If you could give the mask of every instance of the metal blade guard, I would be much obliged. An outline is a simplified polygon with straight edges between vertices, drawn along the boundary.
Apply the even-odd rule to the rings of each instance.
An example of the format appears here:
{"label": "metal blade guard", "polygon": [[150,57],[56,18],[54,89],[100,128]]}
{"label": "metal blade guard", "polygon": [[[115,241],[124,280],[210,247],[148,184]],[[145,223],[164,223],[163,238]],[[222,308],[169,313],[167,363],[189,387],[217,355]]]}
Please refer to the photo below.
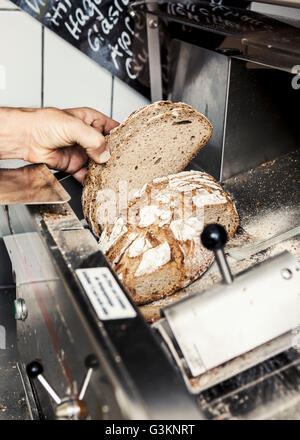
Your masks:
{"label": "metal blade guard", "polygon": [[202,238],[203,244],[215,251],[218,264],[222,266],[223,282],[211,290],[188,297],[179,302],[165,308],[162,312],[166,319],[169,327],[186,361],[190,374],[194,377],[198,376],[285,333],[297,328],[300,324],[300,264],[290,253],[285,252],[251,269],[240,274],[231,283],[230,271],[229,267],[224,267],[224,260],[220,255],[223,251],[224,238],[213,228],[210,235],[210,244]]}

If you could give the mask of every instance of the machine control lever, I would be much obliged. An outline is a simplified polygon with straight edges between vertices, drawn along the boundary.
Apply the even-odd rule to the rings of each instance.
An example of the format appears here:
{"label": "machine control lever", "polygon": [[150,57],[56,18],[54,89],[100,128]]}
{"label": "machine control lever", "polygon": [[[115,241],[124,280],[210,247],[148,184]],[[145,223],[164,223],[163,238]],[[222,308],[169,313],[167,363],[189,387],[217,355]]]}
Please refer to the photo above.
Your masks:
{"label": "machine control lever", "polygon": [[208,224],[204,229],[201,235],[201,240],[203,245],[208,249],[213,251],[215,255],[216,260],[224,282],[227,284],[231,284],[233,281],[233,277],[226,258],[224,251],[224,246],[227,241],[227,234],[225,229],[221,225],[217,224]]}
{"label": "machine control lever", "polygon": [[87,368],[87,373],[85,377],[79,394],[78,399],[81,400],[83,399],[90,380],[93,370],[97,368],[99,364],[98,360],[95,355],[91,354],[86,357],[85,361],[85,365]]}
{"label": "machine control lever", "polygon": [[62,401],[52,387],[51,387],[42,374],[43,372],[43,368],[42,364],[37,361],[33,361],[27,365],[26,369],[28,376],[32,379],[38,379],[41,384],[48,393],[53,399],[56,403],[58,405],[62,403]]}
{"label": "machine control lever", "polygon": [[[53,399],[57,405],[56,411],[56,415],[57,419],[76,419],[74,420],[85,419],[87,416],[87,411],[85,403],[79,398],[69,398],[61,399],[54,390],[49,384],[46,380],[43,375],[43,367],[41,363],[37,361],[33,361],[26,366],[26,370],[28,375],[31,379],[38,379],[44,388]],[[87,384],[85,388],[86,390]]]}

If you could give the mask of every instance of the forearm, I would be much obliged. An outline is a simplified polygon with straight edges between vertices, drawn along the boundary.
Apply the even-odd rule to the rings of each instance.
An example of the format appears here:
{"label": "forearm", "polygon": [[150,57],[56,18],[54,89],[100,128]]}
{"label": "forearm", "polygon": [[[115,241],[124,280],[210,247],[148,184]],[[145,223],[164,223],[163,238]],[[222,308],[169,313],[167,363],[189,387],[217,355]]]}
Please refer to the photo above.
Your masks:
{"label": "forearm", "polygon": [[24,157],[26,145],[29,141],[28,130],[31,124],[32,112],[36,111],[35,109],[13,108],[0,108],[0,159],[5,159],[16,158],[23,159]]}

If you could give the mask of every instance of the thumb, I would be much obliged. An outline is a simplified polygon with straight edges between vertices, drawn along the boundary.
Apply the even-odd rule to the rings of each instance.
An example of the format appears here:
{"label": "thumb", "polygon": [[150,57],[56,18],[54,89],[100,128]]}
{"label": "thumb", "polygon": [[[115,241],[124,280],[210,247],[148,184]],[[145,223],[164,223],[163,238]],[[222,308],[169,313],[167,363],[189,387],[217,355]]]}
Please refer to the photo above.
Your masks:
{"label": "thumb", "polygon": [[74,118],[73,122],[68,129],[70,130],[69,135],[70,142],[79,144],[86,151],[87,155],[97,163],[103,163],[107,161],[110,157],[110,153],[107,146],[105,141],[105,137],[96,129],[77,118]]}

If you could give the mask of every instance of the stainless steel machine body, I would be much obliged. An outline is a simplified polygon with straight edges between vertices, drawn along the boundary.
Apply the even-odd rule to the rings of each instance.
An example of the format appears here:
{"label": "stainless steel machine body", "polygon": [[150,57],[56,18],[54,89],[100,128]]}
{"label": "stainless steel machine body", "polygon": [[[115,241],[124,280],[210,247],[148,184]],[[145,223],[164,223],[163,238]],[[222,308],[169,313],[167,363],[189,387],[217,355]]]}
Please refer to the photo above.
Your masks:
{"label": "stainless steel machine body", "polygon": [[[264,303],[264,313],[269,327],[284,333],[269,340],[257,347],[233,358],[201,374],[191,375],[186,359],[179,348],[180,338],[174,339],[164,318],[151,326],[147,324],[118,281],[116,281],[129,302],[130,315],[126,318],[106,320],[100,318],[77,274],[77,269],[108,267],[91,232],[83,227],[80,205],[80,187],[71,177],[63,182],[72,196],[71,202],[76,214],[69,205],[36,207],[19,205],[1,208],[2,230],[6,230],[4,239],[11,258],[17,286],[17,307],[16,312],[21,368],[33,361],[39,362],[44,368],[43,377],[55,391],[64,406],[58,405],[39,382],[32,379],[28,395],[34,394],[37,407],[32,413],[47,418],[63,417],[77,418],[78,407],[74,406],[82,392],[87,416],[92,419],[139,418],[164,419],[231,418],[275,418],[284,414],[288,417],[297,418],[300,399],[300,328],[297,324],[298,308],[286,301],[286,309],[296,313],[294,318],[285,313],[282,320],[290,325],[281,329],[278,315],[268,314],[270,300]],[[245,287],[263,296],[265,291],[271,298],[275,278],[280,279],[282,284],[276,283],[276,296],[274,291],[274,305],[278,304],[276,297],[282,300],[285,293],[284,286],[292,282],[291,287],[297,293],[298,284],[296,271],[292,279],[285,279],[281,270],[292,270],[280,259],[264,277],[263,265],[259,277],[252,268],[263,262],[270,263],[269,258],[284,251],[294,254],[295,262],[300,260],[299,234],[242,260],[230,257],[230,250],[245,248],[265,235],[264,228],[271,229],[270,214],[276,213],[276,223],[272,236],[294,227],[299,217],[299,152],[225,181],[225,187],[235,199],[241,218],[241,229],[226,252],[234,277],[248,269]],[[185,301],[192,300],[201,308],[203,289],[209,299],[211,287],[220,281],[220,276],[214,265],[208,274],[187,288],[178,306],[179,316]],[[92,354],[97,360],[97,366],[91,369],[86,362]],[[219,284],[220,300],[226,295],[226,287]],[[240,316],[241,308],[237,306],[231,317]],[[277,180],[280,184],[276,191],[269,191]],[[218,353],[218,345],[211,344],[211,351]],[[251,333],[251,326],[248,321],[245,331]],[[195,325],[194,335],[200,330]],[[284,216],[285,222],[277,221]],[[218,305],[218,295],[214,296]],[[232,285],[236,290],[235,279]]]}
{"label": "stainless steel machine body", "polygon": [[180,2],[160,1],[137,1],[132,6],[134,12],[142,16],[146,16],[151,90],[153,101],[164,98],[188,103],[209,118],[214,128],[213,135],[206,148],[200,151],[193,164],[206,170],[220,181],[293,150],[298,147],[299,127],[294,109],[298,107],[299,93],[297,82],[300,59],[300,38],[299,21],[267,16],[249,10],[251,2],[241,1],[238,5],[227,2],[217,2],[185,0]]}
{"label": "stainless steel machine body", "polygon": [[[12,234],[5,237],[6,246],[9,251],[16,276],[17,301],[23,300],[27,311],[18,319],[18,343],[22,363],[28,364],[32,361],[38,361],[43,365],[45,378],[54,389],[62,401],[70,401],[78,397],[88,371],[84,361],[91,355],[96,357],[99,365],[92,372],[84,397],[88,418],[129,418],[133,419],[158,418],[175,419],[200,417],[195,401],[187,392],[182,380],[158,341],[133,305],[129,305],[134,317],[105,321],[101,321],[96,313],[75,273],[80,267],[108,267],[107,263],[98,250],[96,241],[90,232],[84,228],[67,203],[60,208],[53,205],[44,212],[22,205],[11,206],[8,210],[8,222]],[[34,383],[39,404],[45,418],[55,418],[56,405],[39,383]]]}

